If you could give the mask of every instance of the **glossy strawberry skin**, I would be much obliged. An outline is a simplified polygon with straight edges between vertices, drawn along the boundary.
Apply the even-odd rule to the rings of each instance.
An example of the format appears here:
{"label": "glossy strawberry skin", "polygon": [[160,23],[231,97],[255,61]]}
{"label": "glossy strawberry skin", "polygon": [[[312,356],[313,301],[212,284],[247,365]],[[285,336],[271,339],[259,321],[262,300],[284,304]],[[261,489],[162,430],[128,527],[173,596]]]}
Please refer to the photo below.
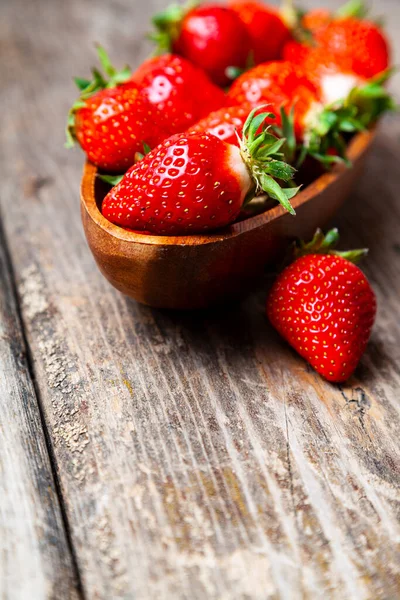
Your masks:
{"label": "glossy strawberry skin", "polygon": [[135,84],[126,84],[115,88],[101,90],[85,101],[85,107],[78,109],[75,118],[75,135],[90,161],[100,168],[109,172],[122,172],[126,170],[134,163],[135,153],[143,151],[143,141],[153,148],[168,136],[168,132],[163,130],[155,122],[161,120],[161,113],[144,98]]}
{"label": "glossy strawberry skin", "polygon": [[150,103],[156,107],[161,117],[160,125],[163,129],[168,129],[170,135],[183,132],[191,125],[210,113],[227,104],[228,100],[225,94],[221,89],[211,82],[205,73],[180,56],[168,54],[146,60],[132,76],[131,80],[139,86],[142,94]]}
{"label": "glossy strawberry skin", "polygon": [[248,103],[254,107],[263,104],[269,104],[268,109],[276,115],[276,124],[280,126],[280,108],[283,107],[288,113],[293,106],[295,113],[294,125],[296,134],[300,140],[303,135],[308,114],[320,102],[320,94],[318,89],[303,70],[288,61],[276,61],[259,65],[240,76],[234,83],[228,93],[231,99],[239,104]]}
{"label": "glossy strawberry skin", "polygon": [[121,182],[109,192],[103,202],[102,213],[109,220],[118,225],[136,230],[146,230],[158,235],[180,235],[203,232],[225,226],[234,221],[239,213],[245,196],[251,185],[250,177],[236,147],[226,144],[213,136],[204,133],[191,135],[180,134],[173,136],[151,152],[141,161],[129,170]]}
{"label": "glossy strawberry skin", "polygon": [[333,19],[333,15],[329,10],[325,9],[315,9],[309,11],[302,17],[301,22],[301,26],[315,35],[322,32],[330,23]]}
{"label": "glossy strawberry skin", "polygon": [[180,34],[173,44],[173,50],[204,70],[215,84],[225,86],[231,82],[226,74],[226,68],[231,67],[245,68],[249,54],[249,39],[246,28],[236,13],[231,9],[218,5],[205,5],[194,9],[185,16],[181,25]]}
{"label": "glossy strawberry skin", "polygon": [[372,78],[388,68],[390,61],[390,50],[387,41],[378,26],[371,22],[350,17],[333,20],[330,24],[315,36],[317,43],[335,56],[336,60],[342,62],[358,75],[367,79]]}
{"label": "glossy strawberry skin", "polygon": [[287,342],[318,372],[326,379],[333,382],[343,382],[352,375],[367,345],[376,315],[376,301],[374,293],[366,277],[358,267],[344,258],[332,255],[310,254],[297,259],[281,273],[272,287],[267,303],[267,314],[272,324]]}
{"label": "glossy strawberry skin", "polygon": [[244,104],[244,105],[222,108],[209,114],[209,115],[190,128],[190,133],[208,133],[229,144],[239,146],[238,136],[241,138],[243,127],[248,116],[252,109],[251,104]]}
{"label": "glossy strawberry skin", "polygon": [[[286,45],[284,51],[286,59],[290,57],[291,53],[295,54],[295,61],[319,90],[321,100],[326,105],[346,97],[354,87],[363,85],[368,81],[353,71],[352,60],[348,57],[338,57],[322,46],[312,47],[303,46],[295,42]],[[300,51],[296,51],[294,47],[296,45],[301,46]]]}
{"label": "glossy strawberry skin", "polygon": [[283,55],[283,60],[290,62],[294,64],[301,65],[305,61],[312,49],[312,46],[307,45],[295,40],[289,40],[284,46],[282,53]]}
{"label": "glossy strawberry skin", "polygon": [[265,62],[275,60],[281,58],[283,47],[286,41],[290,40],[290,32],[288,28],[281,18],[278,12],[272,7],[258,2],[242,0],[232,0],[229,5],[238,15],[246,27],[250,40],[250,49],[255,65]]}

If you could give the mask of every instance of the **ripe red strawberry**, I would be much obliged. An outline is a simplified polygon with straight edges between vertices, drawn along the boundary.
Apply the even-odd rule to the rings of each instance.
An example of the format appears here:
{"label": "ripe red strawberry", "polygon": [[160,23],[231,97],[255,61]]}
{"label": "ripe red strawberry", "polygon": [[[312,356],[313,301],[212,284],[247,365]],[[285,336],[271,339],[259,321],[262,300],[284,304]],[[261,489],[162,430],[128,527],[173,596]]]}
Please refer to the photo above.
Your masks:
{"label": "ripe red strawberry", "polygon": [[249,39],[246,27],[234,11],[226,7],[212,4],[191,8],[172,4],[167,10],[153,18],[153,22],[158,30],[151,38],[158,43],[160,51],[172,51],[183,56],[205,71],[208,75],[217,85],[224,86],[231,82],[225,71],[230,67],[244,68],[248,59],[250,49],[249,44]]}
{"label": "ripe red strawberry", "polygon": [[110,191],[103,201],[102,212],[105,217],[115,224],[137,230],[146,230],[163,235],[180,235],[217,229],[233,222],[237,217],[245,200],[249,200],[261,189],[271,197],[281,202],[290,212],[294,213],[289,201],[299,190],[291,188],[283,190],[274,178],[288,182],[293,176],[294,169],[282,161],[279,151],[284,141],[273,136],[265,126],[261,133],[256,133],[269,113],[254,116],[254,110],[245,123],[241,148],[226,143],[214,136],[206,133],[192,134],[176,134],[152,151],[127,172],[119,184]]}
{"label": "ripe red strawberry", "polygon": [[312,46],[293,39],[287,42],[284,46],[282,53],[283,60],[290,62],[297,65],[301,65],[302,63],[307,57],[309,53],[312,49]]}
{"label": "ripe red strawberry", "polygon": [[319,91],[309,78],[304,71],[287,61],[277,61],[259,65],[240,76],[234,83],[228,93],[229,97],[239,104],[248,103],[254,107],[263,104],[270,104],[271,109],[277,116],[277,124],[281,125],[279,114],[282,107],[288,112],[294,107],[294,125],[296,134],[299,139],[303,139],[307,124],[311,115],[320,109]]}
{"label": "ripe red strawberry", "polygon": [[[247,102],[254,106],[263,103],[268,104],[271,111],[276,115],[275,125],[280,136],[286,138],[287,142],[285,146],[286,157],[291,163],[300,145],[300,155],[297,165],[302,163],[307,154],[326,165],[345,159],[346,141],[343,135],[364,129],[375,121],[383,113],[394,108],[393,101],[382,85],[387,75],[349,91],[358,80],[348,73],[318,71],[316,64],[313,69],[315,77],[323,73],[326,77],[312,81],[302,68],[287,61],[278,61],[259,65],[240,76],[232,86],[228,94],[233,100],[239,103]],[[327,95],[333,91],[343,96],[338,103],[325,106]],[[337,150],[335,154],[329,151],[333,148]]]}
{"label": "ripe red strawberry", "polygon": [[376,302],[374,293],[367,279],[360,269],[350,261],[358,258],[365,252],[357,251],[341,254],[330,249],[338,239],[337,230],[332,230],[325,239],[321,232],[317,232],[312,243],[302,248],[303,256],[299,257],[279,275],[272,288],[267,301],[267,314],[272,324],[291,346],[319,373],[328,380],[334,382],[343,382],[351,376],[364,352],[369,339],[376,314]]}
{"label": "ripe red strawberry", "polygon": [[[291,54],[294,52],[295,56],[292,61],[307,73],[309,78],[320,91],[320,96],[321,100],[324,105],[329,105],[340,100],[347,98],[353,88],[361,86],[367,83],[366,79],[356,74],[352,69],[352,65],[351,60],[345,59],[339,60],[335,54],[331,53],[325,48],[320,46],[314,47],[308,47],[293,41],[285,46],[284,54],[286,59],[290,59]],[[300,52],[296,50],[296,46],[300,48]]]}
{"label": "ripe red strawberry", "polygon": [[[315,65],[321,65],[328,66],[332,70],[333,65],[339,74],[349,75],[362,81],[377,76],[388,68],[389,64],[390,53],[387,41],[381,30],[375,23],[365,20],[368,11],[363,0],[351,0],[334,13],[324,9],[319,9],[306,13],[294,29],[294,39],[286,44],[283,53],[284,58],[302,66],[314,79],[320,76],[315,74]],[[328,97],[338,98],[338,93],[330,93]],[[342,85],[338,79],[339,88]],[[335,87],[332,82],[331,89]]]}
{"label": "ripe red strawberry", "polygon": [[277,10],[270,6],[255,1],[241,0],[231,0],[229,6],[237,13],[241,20],[246,26],[250,40],[250,50],[255,65],[265,62],[281,58],[282,50],[286,41],[290,39],[290,32]]}
{"label": "ripe red strawberry", "polygon": [[249,104],[244,104],[235,106],[223,108],[213,112],[193,126],[189,130],[190,133],[208,133],[229,144],[240,146],[240,140],[244,125],[253,107]]}
{"label": "ripe red strawberry", "polygon": [[368,79],[380,74],[389,67],[390,59],[390,52],[388,43],[380,28],[375,23],[350,17],[334,20],[315,37],[317,44],[334,55],[336,60],[349,66],[351,71],[363,78]]}
{"label": "ripe red strawberry", "polygon": [[110,79],[108,82],[97,70],[93,71],[94,78],[92,82],[80,79],[75,80],[82,94],[70,111],[67,130],[67,147],[73,146],[75,138],[86,153],[89,160],[102,169],[112,172],[121,172],[127,170],[134,162],[135,153],[142,151],[144,141],[152,148],[157,145],[170,134],[166,126],[162,128],[162,113],[144,97],[135,83],[126,81],[130,76],[130,69],[118,73],[110,64],[108,58],[103,49],[99,47],[99,54],[103,67]]}
{"label": "ripe red strawberry", "polygon": [[132,75],[131,80],[139,85],[143,96],[161,112],[162,116],[161,128],[168,126],[170,135],[185,131],[188,127],[213,111],[227,105],[228,99],[222,90],[210,81],[205,73],[180,56],[168,54],[149,59]]}

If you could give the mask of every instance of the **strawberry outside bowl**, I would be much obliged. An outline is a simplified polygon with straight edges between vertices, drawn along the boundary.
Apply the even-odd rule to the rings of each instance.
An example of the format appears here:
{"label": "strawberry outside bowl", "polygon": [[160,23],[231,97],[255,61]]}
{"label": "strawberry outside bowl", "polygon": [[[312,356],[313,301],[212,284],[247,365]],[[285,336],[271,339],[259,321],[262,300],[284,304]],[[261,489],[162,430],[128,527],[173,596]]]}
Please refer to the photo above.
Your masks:
{"label": "strawberry outside bowl", "polygon": [[336,165],[330,172],[323,174],[302,190],[291,202],[297,214],[292,216],[279,204],[255,216],[249,217],[221,230],[207,234],[172,237],[141,234],[127,231],[109,222],[101,213],[100,208],[109,186],[97,177],[98,169],[89,162],[85,164],[81,186],[81,212],[84,230],[90,248],[101,272],[116,289],[144,304],[159,308],[182,309],[202,308],[245,295],[262,275],[265,268],[277,261],[293,238],[310,238],[317,227],[326,225],[349,195],[353,186],[359,177],[366,157],[375,136],[375,130],[355,134],[349,145],[347,154],[353,166]]}

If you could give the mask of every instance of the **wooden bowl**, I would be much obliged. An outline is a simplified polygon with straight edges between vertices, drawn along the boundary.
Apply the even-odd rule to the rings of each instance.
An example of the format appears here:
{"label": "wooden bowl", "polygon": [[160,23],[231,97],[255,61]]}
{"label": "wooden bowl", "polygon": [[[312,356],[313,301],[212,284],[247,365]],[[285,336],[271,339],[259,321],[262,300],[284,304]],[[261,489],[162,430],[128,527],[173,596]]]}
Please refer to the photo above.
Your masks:
{"label": "wooden bowl", "polygon": [[102,201],[109,188],[96,176],[97,168],[89,163],[85,164],[81,188],[81,214],[87,241],[101,272],[116,289],[140,302],[154,307],[178,309],[189,309],[200,308],[244,295],[262,274],[264,269],[279,258],[292,238],[310,238],[317,227],[323,227],[332,217],[348,196],[353,185],[359,177],[366,155],[375,136],[373,131],[357,134],[349,144],[348,155],[354,166],[349,169],[341,165],[335,166],[331,172],[322,175],[297,195],[292,201],[298,215],[292,217],[279,205],[224,229],[210,234],[175,237],[145,235],[129,232],[112,224],[102,216],[100,209]]}

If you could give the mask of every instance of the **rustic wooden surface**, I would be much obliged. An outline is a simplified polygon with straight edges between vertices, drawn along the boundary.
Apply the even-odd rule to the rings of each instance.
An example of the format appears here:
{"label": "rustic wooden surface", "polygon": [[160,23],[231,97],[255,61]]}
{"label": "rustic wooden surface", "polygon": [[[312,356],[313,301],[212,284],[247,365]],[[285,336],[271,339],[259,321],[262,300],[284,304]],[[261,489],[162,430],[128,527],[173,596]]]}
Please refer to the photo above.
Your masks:
{"label": "rustic wooden surface", "polygon": [[76,598],[71,556],[67,541],[49,459],[36,395],[29,371],[26,348],[20,326],[20,319],[14,297],[14,291],[7,258],[3,248],[3,237],[0,231],[0,488],[1,492],[0,513],[0,598],[14,598],[21,600],[28,598],[41,598],[60,597],[71,600]]}
{"label": "rustic wooden surface", "polygon": [[[0,56],[2,117],[0,129],[0,197],[5,238],[16,286],[16,299],[5,259],[1,253],[0,346],[1,379],[0,480],[1,599],[168,599],[263,600],[277,598],[392,599],[400,597],[400,495],[399,428],[400,290],[399,197],[400,124],[398,117],[386,118],[362,182],[335,222],[342,228],[343,244],[370,246],[371,254],[364,267],[378,295],[379,315],[371,343],[356,375],[345,387],[326,384],[270,330],[263,313],[267,281],[245,302],[217,311],[182,314],[151,310],[121,296],[100,276],[84,241],[79,214],[79,182],[83,158],[79,151],[67,153],[63,148],[63,119],[74,93],[71,75],[87,73],[95,55],[90,40],[103,42],[117,62],[138,63],[149,49],[142,39],[148,17],[163,1],[89,0],[2,0],[0,24]],[[400,7],[396,0],[384,0],[375,8],[386,16],[393,40],[400,30]],[[43,415],[51,463],[47,456],[39,412]],[[23,358],[25,334],[31,362]],[[400,97],[399,76],[392,85]],[[16,301],[22,318],[21,333]]]}

